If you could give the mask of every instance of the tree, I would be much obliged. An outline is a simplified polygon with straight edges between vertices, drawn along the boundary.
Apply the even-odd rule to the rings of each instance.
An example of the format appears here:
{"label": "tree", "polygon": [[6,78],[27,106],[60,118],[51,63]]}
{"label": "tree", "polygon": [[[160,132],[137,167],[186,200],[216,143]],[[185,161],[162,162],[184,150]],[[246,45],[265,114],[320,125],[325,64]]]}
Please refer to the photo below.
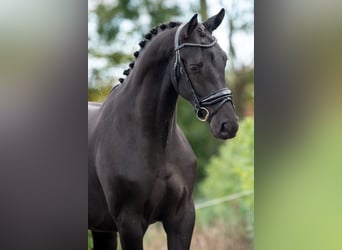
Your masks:
{"label": "tree", "polygon": [[[242,1],[246,3],[243,8],[239,7],[237,0],[233,0],[231,5],[227,14],[227,20],[229,32],[228,33],[228,40],[229,44],[228,47],[230,63],[232,72],[231,76],[232,82],[232,88],[234,95],[234,100],[237,108],[237,112],[241,118],[246,114],[246,107],[253,106],[254,108],[254,87],[254,65],[243,65],[237,63],[236,46],[234,42],[234,38],[237,34],[242,33],[248,33],[253,32],[254,24],[254,20],[253,16],[254,10],[253,1],[248,0]],[[250,109],[248,112],[251,113]],[[239,3],[241,4],[241,0]]]}
{"label": "tree", "polygon": [[200,0],[200,12],[202,19],[203,20],[207,20],[208,18],[208,9],[206,0]]}
{"label": "tree", "polygon": [[[114,66],[119,67],[127,64],[133,57],[134,46],[124,48],[128,41],[132,40],[133,45],[151,28],[156,25],[167,21],[180,15],[181,11],[179,7],[175,5],[168,7],[163,0],[121,0],[123,1],[103,2],[105,1],[96,2],[89,11],[90,21],[95,24],[96,28],[90,29],[88,52],[90,60],[103,60],[102,68],[90,68],[89,79],[91,85],[94,86],[101,82],[111,82],[113,76],[108,74]],[[91,76],[98,73],[97,79]]]}

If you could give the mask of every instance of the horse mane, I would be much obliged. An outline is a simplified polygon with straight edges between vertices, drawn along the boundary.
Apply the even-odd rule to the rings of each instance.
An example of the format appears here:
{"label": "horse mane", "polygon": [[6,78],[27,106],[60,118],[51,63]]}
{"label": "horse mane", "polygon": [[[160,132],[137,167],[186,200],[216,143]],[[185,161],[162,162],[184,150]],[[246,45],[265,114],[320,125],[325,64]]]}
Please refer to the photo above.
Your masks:
{"label": "horse mane", "polygon": [[172,22],[163,23],[156,26],[152,28],[149,32],[144,35],[144,39],[139,42],[140,50],[133,53],[135,60],[130,63],[129,64],[129,68],[123,71],[123,76],[124,74],[125,78],[119,78],[119,82],[121,83],[115,85],[112,89],[113,90],[114,89],[121,84],[125,82],[126,77],[130,74],[131,70],[134,68],[135,62],[139,55],[140,51],[144,48],[146,44],[152,40],[158,33],[167,29],[173,28],[180,25],[182,23],[180,22],[174,22],[170,21]]}

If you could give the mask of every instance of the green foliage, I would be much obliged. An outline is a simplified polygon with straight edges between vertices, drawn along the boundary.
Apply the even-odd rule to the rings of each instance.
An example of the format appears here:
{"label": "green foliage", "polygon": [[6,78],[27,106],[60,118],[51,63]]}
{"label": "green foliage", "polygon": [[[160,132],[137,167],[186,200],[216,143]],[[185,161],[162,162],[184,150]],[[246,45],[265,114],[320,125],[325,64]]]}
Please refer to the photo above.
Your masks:
{"label": "green foliage", "polygon": [[91,234],[91,231],[88,230],[88,250],[93,250],[93,242]]}
{"label": "green foliage", "polygon": [[[132,54],[138,42],[136,39],[142,38],[144,33],[146,33],[154,26],[174,19],[181,15],[181,9],[173,3],[166,3],[162,0],[121,0],[123,1],[101,2],[97,2],[93,8],[89,11],[89,21],[92,25],[93,29],[89,29],[88,55],[91,62],[101,60],[100,64],[91,63],[91,67],[88,69],[90,74],[89,83],[93,86],[101,85],[104,81],[107,85],[112,80],[112,76],[109,72],[115,66],[116,68],[123,67],[130,61],[134,59]],[[125,47],[126,43],[132,43],[131,48]]]}
{"label": "green foliage", "polygon": [[[98,18],[98,22],[97,31],[100,36],[107,42],[113,41],[121,30],[121,23],[124,21],[135,22],[134,29],[131,31],[136,32],[140,30],[145,30],[145,31],[155,25],[168,21],[172,18],[176,16],[180,15],[180,9],[178,6],[174,6],[168,7],[163,0],[140,0],[136,1],[128,0],[115,1],[116,4],[106,4],[102,3],[97,6],[95,12]],[[142,26],[142,23],[136,22],[143,13],[146,13],[150,18],[150,22],[148,25]]]}
{"label": "green foliage", "polygon": [[228,41],[229,39],[229,57],[231,60],[233,70],[236,68],[236,45],[234,39],[235,34],[243,33],[247,34],[249,33],[253,33],[254,23],[254,6],[253,1],[247,0],[232,0],[229,7],[227,7],[229,11],[227,15],[229,30]]}
{"label": "green foliage", "polygon": [[100,102],[104,102],[104,101],[107,97],[110,92],[112,87],[110,86],[102,86],[104,87],[92,88],[88,88],[88,101]]}
{"label": "green foliage", "polygon": [[242,67],[241,69],[237,69],[230,71],[226,76],[226,80],[227,78],[229,82],[229,86],[233,93],[234,102],[236,107],[236,111],[239,117],[242,118],[247,114],[251,115],[252,110],[248,110],[249,108],[253,109],[254,105],[254,67]]}
{"label": "green foliage", "polygon": [[[220,147],[218,155],[211,158],[210,162],[206,168],[207,172],[207,177],[200,186],[200,192],[204,200],[210,200],[222,197],[243,191],[254,189],[254,123],[253,118],[245,118],[240,124],[239,132],[235,138],[226,142]],[[238,224],[246,224],[248,230],[252,231],[253,225],[253,215],[254,201],[253,194],[239,198],[235,200],[218,205],[201,209],[198,212],[197,217],[200,223],[206,224],[215,222],[215,221],[225,219],[227,223]]]}

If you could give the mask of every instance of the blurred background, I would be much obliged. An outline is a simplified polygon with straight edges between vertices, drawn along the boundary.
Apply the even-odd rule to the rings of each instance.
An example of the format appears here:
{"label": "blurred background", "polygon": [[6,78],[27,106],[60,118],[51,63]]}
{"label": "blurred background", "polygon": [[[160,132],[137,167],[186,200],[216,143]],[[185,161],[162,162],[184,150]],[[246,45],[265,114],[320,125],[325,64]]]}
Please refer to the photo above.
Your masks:
{"label": "blurred background", "polygon": [[[88,100],[102,102],[113,87],[123,75],[123,71],[133,59],[133,52],[139,49],[138,43],[149,30],[156,25],[170,21],[188,22],[194,13],[199,13],[199,20],[203,21],[215,14],[223,7],[226,11],[226,16],[222,23],[214,33],[220,45],[227,53],[229,58],[226,70],[226,81],[233,94],[234,101],[240,121],[240,127],[237,137],[228,141],[220,141],[213,137],[207,124],[199,122],[195,117],[192,106],[180,98],[178,105],[178,122],[189,141],[198,159],[198,173],[194,196],[197,207],[196,216],[196,225],[191,249],[212,249],[219,250],[224,249],[245,250],[253,248],[254,228],[254,198],[253,194],[254,186],[254,2],[250,0],[211,1],[205,0],[191,0],[185,4],[180,0],[171,1],[155,0],[88,0]],[[145,237],[145,249],[166,249],[166,237],[159,223],[150,227]],[[91,237],[87,248],[92,249]]]}
{"label": "blurred background", "polygon": [[[252,217],[244,216],[253,206],[251,196],[237,198],[217,206],[202,206],[197,212],[197,222],[192,249],[250,249],[254,231],[254,249],[259,250],[338,250],[342,249],[341,227],[342,223],[342,181],[342,131],[342,73],[342,2],[334,0],[321,1],[315,0],[289,1],[257,0],[255,4],[255,124],[255,230],[247,226]],[[107,95],[102,86],[116,84],[127,64],[123,61],[104,70],[97,77],[103,81],[103,85],[95,83],[92,69],[106,67],[108,58],[88,55],[89,50],[102,48],[101,54],[109,51],[110,45],[127,38],[119,36],[106,45],[97,31],[97,2],[91,1],[88,7],[83,0],[37,1],[1,0],[0,15],[0,167],[0,240],[2,249],[12,250],[23,249],[85,249],[87,244],[87,116],[86,103],[89,94],[86,82],[99,94],[90,98],[102,100]],[[200,203],[234,193],[228,183],[242,191],[242,178],[233,171],[233,162],[244,172],[251,164],[241,164],[253,158],[239,157],[242,153],[230,153],[241,148],[235,142],[247,141],[247,133],[241,127],[238,137],[226,143],[218,143],[204,160],[210,162],[222,161],[220,146],[225,157],[237,156],[220,166],[225,175],[205,186],[212,188],[211,198],[204,190],[205,182],[210,183],[211,167],[202,167],[202,179],[198,181],[195,198]],[[247,69],[254,57],[241,54],[253,46],[253,39],[247,43],[243,37],[253,37],[253,31],[230,33],[227,18],[215,33],[224,50],[229,51],[229,33],[232,37],[236,58],[230,56],[226,77],[229,87],[233,89],[235,102],[239,102],[236,84],[242,63]],[[180,12],[167,18],[182,21],[188,20],[195,10],[200,12],[200,2],[189,1],[185,4],[177,0],[160,4],[165,10],[177,5]],[[237,1],[233,7],[231,1],[207,1],[208,17],[224,6],[229,16],[253,4],[246,1]],[[119,47],[129,56],[138,48],[136,44],[152,26],[137,18],[130,30],[139,24],[145,26],[126,46]],[[196,121],[188,104],[179,111],[179,116],[187,113],[192,126],[205,126],[195,135],[202,136],[209,131],[206,126]],[[159,250],[165,248],[163,234],[153,237],[148,234],[159,233],[157,224],[147,235],[147,249],[154,249],[151,245],[161,241]],[[214,216],[201,216],[201,212],[221,215],[222,211],[214,209],[222,209],[228,216],[221,219],[226,230],[222,229]],[[245,91],[245,101],[238,104],[253,107],[253,91]],[[244,108],[239,114],[243,121],[250,116],[252,108]],[[149,14],[144,3],[136,1],[130,4]],[[244,23],[243,14],[235,14],[236,25]],[[245,89],[253,89],[253,81],[243,81]],[[104,6],[116,6],[120,3],[103,1]],[[213,139],[209,135],[203,145],[211,145]],[[214,184],[226,188],[222,191],[215,191]],[[124,20],[122,12],[112,20]],[[187,138],[192,138],[191,129],[186,130]],[[197,155],[201,157],[196,148],[197,143],[191,139]],[[151,8],[159,4],[148,3]],[[247,10],[251,18],[254,12]],[[213,218],[209,226],[207,218]],[[249,154],[244,145],[241,149]],[[220,248],[222,242],[227,245]]]}
{"label": "blurred background", "polygon": [[[342,181],[342,131],[342,83],[342,2],[334,0],[275,1],[271,0],[257,0],[255,4],[255,101],[255,217],[254,230],[250,230],[248,215],[250,195],[237,198],[217,206],[204,206],[206,201],[236,193],[231,187],[242,189],[242,178],[232,164],[244,170],[253,164],[241,164],[251,159],[235,153],[248,137],[241,127],[237,138],[226,143],[219,142],[204,160],[214,167],[201,163],[202,177],[198,182],[195,197],[199,205],[193,249],[220,249],[219,243],[225,244],[224,249],[249,249],[254,231],[254,250],[323,250],[342,250],[341,226],[342,222]],[[95,83],[92,69],[106,67],[106,56],[93,59],[89,52],[92,48],[100,54],[109,53],[105,45],[127,39],[128,57],[137,49],[137,41],[153,26],[152,17],[136,22],[126,29],[131,33],[138,24],[144,26],[131,40],[117,36],[109,43],[103,42],[97,31],[97,2],[73,1],[3,0],[0,9],[0,158],[0,240],[2,249],[12,250],[23,249],[85,249],[87,245],[87,112],[86,103],[88,98],[102,100],[107,94],[101,86],[115,84],[127,65],[125,61],[101,71],[97,77],[104,85]],[[227,83],[234,91],[235,102],[239,102],[236,88],[242,63],[247,69],[254,57],[243,54],[254,44],[237,37],[254,37],[252,32],[230,32],[227,18],[215,33],[224,50],[229,51],[229,33],[235,46],[236,57],[231,57],[227,69]],[[194,11],[200,11],[201,2],[191,1],[184,3],[177,0],[171,2],[163,1],[158,9],[168,9],[177,5],[180,12],[167,18],[183,21],[189,20]],[[245,106],[239,114],[246,129],[252,121],[253,101],[253,90],[253,81],[243,81],[245,102],[240,102],[238,108]],[[252,2],[237,1],[234,8],[231,1],[207,1],[208,16],[213,15],[223,6],[229,16],[240,12]],[[159,232],[157,224],[147,235],[147,244],[151,250],[153,242],[158,240],[163,247],[153,249],[165,249],[163,234],[152,235]],[[220,166],[225,175],[216,181],[209,181],[217,163],[233,154],[237,156]],[[193,122],[192,126],[205,126],[197,134],[202,136],[210,130],[204,125],[197,122],[190,107],[184,104],[184,109],[189,108],[188,122]],[[141,2],[136,1],[129,6],[139,5],[139,12],[150,13],[158,4],[149,3],[149,9]],[[244,14],[236,14],[235,25],[242,28]],[[86,82],[97,92],[105,93],[91,97]],[[102,1],[104,6],[117,6],[119,3]],[[197,142],[191,141],[198,157],[203,155],[196,148]],[[121,11],[113,21],[125,19]],[[214,184],[220,188],[231,185],[223,191],[215,191]],[[203,147],[214,142],[201,141]],[[192,130],[187,129],[186,134],[190,139]],[[119,1],[121,5],[127,6],[127,1]],[[187,111],[180,110],[179,115],[185,115]],[[215,220],[215,212],[221,216]],[[201,213],[213,214],[204,217]],[[214,218],[211,223],[205,218]],[[235,226],[237,220],[244,221]]]}

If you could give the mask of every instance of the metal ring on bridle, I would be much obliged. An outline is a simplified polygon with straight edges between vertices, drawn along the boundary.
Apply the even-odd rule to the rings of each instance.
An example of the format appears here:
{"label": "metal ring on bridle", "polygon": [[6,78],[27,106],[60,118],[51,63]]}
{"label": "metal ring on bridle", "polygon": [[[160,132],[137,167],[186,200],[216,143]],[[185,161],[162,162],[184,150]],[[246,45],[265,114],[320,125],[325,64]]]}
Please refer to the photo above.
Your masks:
{"label": "metal ring on bridle", "polygon": [[[196,112],[196,116],[198,119],[199,120],[204,122],[208,121],[210,114],[209,110],[208,109],[204,107],[199,107],[201,108],[198,108]],[[199,114],[204,111],[205,113],[204,117],[201,115]]]}

